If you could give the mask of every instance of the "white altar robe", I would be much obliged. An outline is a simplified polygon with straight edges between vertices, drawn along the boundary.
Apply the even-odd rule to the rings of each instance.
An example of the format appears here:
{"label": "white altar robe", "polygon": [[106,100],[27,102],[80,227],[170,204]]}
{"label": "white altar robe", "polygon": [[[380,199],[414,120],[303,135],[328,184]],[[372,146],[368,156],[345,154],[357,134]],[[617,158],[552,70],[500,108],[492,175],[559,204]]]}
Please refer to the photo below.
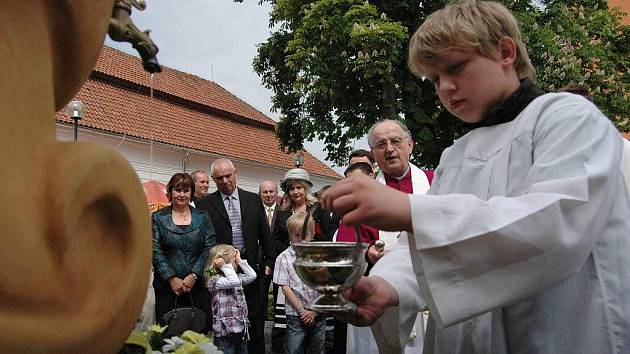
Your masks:
{"label": "white altar robe", "polygon": [[625,353],[630,351],[630,203],[620,169],[622,143],[618,133],[607,118],[587,100],[572,94],[547,94],[531,102],[514,121],[490,127],[477,128],[458,140],[443,154],[428,196],[410,196],[413,232],[408,236],[415,280],[385,262],[395,264],[396,258],[381,259],[377,273],[392,284],[399,294],[400,309],[387,309],[401,316],[399,326],[392,326],[387,316],[376,323],[386,338],[396,337],[399,330],[406,331],[415,310],[426,300],[432,317],[424,347],[424,353]]}
{"label": "white altar robe", "polygon": [[627,192],[630,193],[630,141],[624,138],[623,141],[623,149],[621,165],[621,170],[623,174]]}
{"label": "white altar robe", "polygon": [[[348,326],[347,353],[418,353],[422,351],[424,336],[424,319],[417,309],[395,307],[395,309],[388,309],[382,321],[387,323],[387,326],[393,326],[398,328],[397,335],[390,338],[379,326],[372,326],[371,328]],[[394,270],[412,275],[410,279],[415,279],[411,262],[409,258],[409,245],[406,237],[399,237],[400,232],[390,232],[379,230],[379,239],[385,241],[385,257],[395,259]],[[430,184],[426,175],[420,168],[409,162],[413,194],[423,195],[429,190]],[[415,312],[416,316],[412,316],[407,319],[410,325],[406,326],[399,323],[401,317],[400,310],[404,313]],[[376,178],[379,183],[386,184],[385,178],[382,169]],[[375,265],[369,274],[375,274],[375,268],[378,275],[382,258]],[[426,307],[426,303],[419,298],[420,308]],[[415,330],[412,334],[412,330],[415,323]],[[391,264],[387,262],[383,264]]]}

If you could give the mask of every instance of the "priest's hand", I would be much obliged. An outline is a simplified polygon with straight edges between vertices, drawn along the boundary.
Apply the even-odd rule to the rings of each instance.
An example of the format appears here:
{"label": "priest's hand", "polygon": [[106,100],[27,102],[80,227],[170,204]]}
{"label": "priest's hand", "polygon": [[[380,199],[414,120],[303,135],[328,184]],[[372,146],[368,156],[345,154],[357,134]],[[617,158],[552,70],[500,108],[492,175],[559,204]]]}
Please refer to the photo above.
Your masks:
{"label": "priest's hand", "polygon": [[344,222],[351,225],[368,224],[376,227],[381,230],[392,231],[412,231],[411,220],[411,210],[408,194],[393,189],[367,176],[361,174],[338,181],[322,195],[322,204],[325,209],[334,211],[343,216]]}
{"label": "priest's hand", "polygon": [[353,302],[357,307],[356,311],[352,312],[335,314],[335,317],[345,322],[358,326],[368,326],[373,324],[383,313],[386,307],[393,306],[397,306],[399,301],[397,291],[381,277],[375,276],[373,277],[363,277],[351,288],[344,292],[344,297]]}
{"label": "priest's hand", "polygon": [[367,251],[367,259],[370,264],[375,264],[378,260],[384,256],[384,251],[383,249],[379,249],[374,245],[370,245]]}

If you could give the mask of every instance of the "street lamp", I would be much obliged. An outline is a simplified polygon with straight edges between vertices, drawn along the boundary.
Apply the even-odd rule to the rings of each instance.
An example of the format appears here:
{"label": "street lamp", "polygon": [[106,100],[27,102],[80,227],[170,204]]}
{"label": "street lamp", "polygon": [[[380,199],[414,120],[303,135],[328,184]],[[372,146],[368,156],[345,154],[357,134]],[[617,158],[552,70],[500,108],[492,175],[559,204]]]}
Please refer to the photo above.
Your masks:
{"label": "street lamp", "polygon": [[299,154],[294,155],[293,160],[293,162],[296,168],[300,168],[301,165],[303,165],[304,159],[302,153],[297,153]]}
{"label": "street lamp", "polygon": [[82,119],[85,115],[85,106],[80,100],[74,100],[67,104],[67,111],[70,117],[73,121],[74,137],[74,141],[77,141],[78,131],[78,120]]}

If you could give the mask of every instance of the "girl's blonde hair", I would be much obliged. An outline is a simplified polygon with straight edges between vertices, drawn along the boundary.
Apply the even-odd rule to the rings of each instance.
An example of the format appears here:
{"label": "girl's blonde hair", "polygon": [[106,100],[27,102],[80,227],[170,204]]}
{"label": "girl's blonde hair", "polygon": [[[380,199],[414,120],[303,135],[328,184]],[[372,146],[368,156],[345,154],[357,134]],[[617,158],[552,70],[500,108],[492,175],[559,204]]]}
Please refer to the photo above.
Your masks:
{"label": "girl's blonde hair", "polygon": [[287,219],[286,224],[287,231],[291,240],[294,233],[300,233],[300,240],[303,241],[304,239],[302,233],[303,225],[308,214],[309,218],[307,227],[307,231],[314,235],[315,231],[315,221],[312,215],[305,211],[306,212],[299,212],[292,215]]}
{"label": "girl's blonde hair", "polygon": [[236,255],[236,250],[233,246],[225,244],[218,244],[210,249],[206,267],[206,275],[210,273],[218,273],[222,274],[221,270],[214,267],[214,262],[218,257],[223,258],[226,264],[231,263]]}
{"label": "girl's blonde hair", "polygon": [[421,66],[425,64],[433,65],[440,61],[443,53],[450,49],[473,49],[479,54],[487,58],[496,59],[496,48],[502,38],[507,36],[513,39],[517,47],[516,59],[514,65],[519,79],[529,78],[535,81],[535,71],[528,56],[525,46],[522,41],[520,31],[516,20],[509,10],[500,4],[492,1],[465,0],[461,2],[449,4],[443,8],[431,14],[412,36],[409,47],[408,65],[413,74],[419,77],[424,75]]}

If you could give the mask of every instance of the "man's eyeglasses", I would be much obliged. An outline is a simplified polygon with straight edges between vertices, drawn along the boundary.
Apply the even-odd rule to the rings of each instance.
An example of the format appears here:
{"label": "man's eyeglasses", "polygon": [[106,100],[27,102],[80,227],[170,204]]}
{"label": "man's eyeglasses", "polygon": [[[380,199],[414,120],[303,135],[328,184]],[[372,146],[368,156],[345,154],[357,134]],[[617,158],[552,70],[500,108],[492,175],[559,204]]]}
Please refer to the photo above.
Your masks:
{"label": "man's eyeglasses", "polygon": [[406,137],[394,137],[390,139],[384,139],[377,142],[375,144],[373,148],[375,149],[382,150],[386,149],[386,148],[389,142],[393,147],[398,148],[401,146],[404,141],[405,141]]}

